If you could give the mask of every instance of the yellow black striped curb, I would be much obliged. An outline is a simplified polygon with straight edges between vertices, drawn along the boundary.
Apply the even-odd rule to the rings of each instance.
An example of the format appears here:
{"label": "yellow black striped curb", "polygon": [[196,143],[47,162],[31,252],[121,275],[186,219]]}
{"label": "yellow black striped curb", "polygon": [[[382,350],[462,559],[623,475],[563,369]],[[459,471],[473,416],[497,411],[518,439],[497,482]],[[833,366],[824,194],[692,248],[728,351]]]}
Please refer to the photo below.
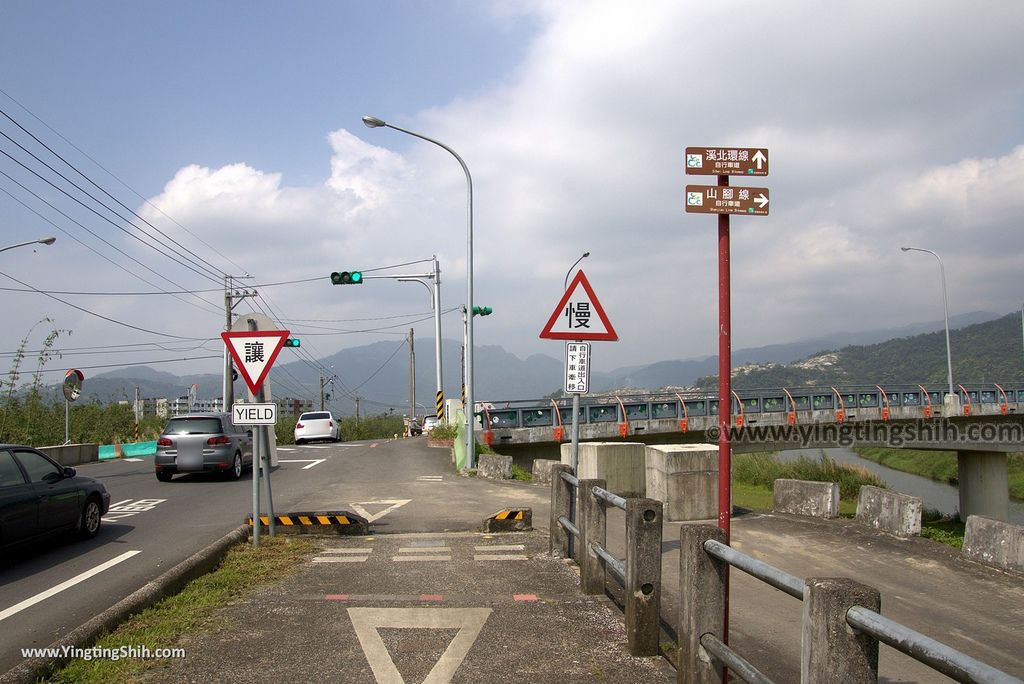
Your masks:
{"label": "yellow black striped curb", "polygon": [[532,529],[532,508],[513,508],[499,511],[486,519],[485,524],[485,528],[488,532],[511,531],[519,531]]}
{"label": "yellow black striped curb", "polygon": [[[275,526],[276,530],[299,534],[314,534],[323,533],[345,535],[362,535],[368,533],[368,523],[366,519],[353,513],[345,511],[328,511],[326,512],[292,512],[275,516]],[[260,516],[261,528],[267,528],[269,524],[269,516]],[[252,528],[253,520],[251,514],[247,519],[247,524]]]}

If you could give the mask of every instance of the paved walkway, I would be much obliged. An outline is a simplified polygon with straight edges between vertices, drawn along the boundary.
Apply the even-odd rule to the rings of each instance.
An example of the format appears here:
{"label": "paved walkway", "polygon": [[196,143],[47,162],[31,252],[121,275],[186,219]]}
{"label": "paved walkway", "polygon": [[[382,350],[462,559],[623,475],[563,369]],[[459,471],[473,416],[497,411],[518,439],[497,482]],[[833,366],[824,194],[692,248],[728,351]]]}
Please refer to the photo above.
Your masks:
{"label": "paved walkway", "polygon": [[324,539],[324,549],[289,578],[220,613],[233,627],[184,641],[189,657],[148,674],[146,681],[303,682],[551,683],[588,682],[644,683],[675,682],[675,672],[663,658],[635,658],[628,655],[622,615],[607,598],[580,595],[575,569],[547,554],[548,540],[545,532],[494,534],[472,533],[422,533]]}

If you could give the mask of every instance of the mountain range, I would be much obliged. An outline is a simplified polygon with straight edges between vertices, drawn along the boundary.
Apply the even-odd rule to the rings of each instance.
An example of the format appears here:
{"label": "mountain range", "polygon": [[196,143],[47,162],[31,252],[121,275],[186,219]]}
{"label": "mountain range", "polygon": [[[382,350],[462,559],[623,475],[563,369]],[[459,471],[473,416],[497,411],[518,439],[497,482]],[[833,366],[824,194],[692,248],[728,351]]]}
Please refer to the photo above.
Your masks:
{"label": "mountain range", "polygon": [[[736,387],[813,384],[941,381],[946,377],[942,321],[895,328],[843,333],[818,338],[732,351]],[[317,361],[335,375],[334,385],[325,377],[327,405],[339,415],[355,413],[354,397],[359,397],[362,413],[406,412],[409,394],[409,354],[407,343],[388,341],[349,348]],[[977,382],[1020,375],[1021,345],[1019,314],[1002,316],[984,311],[952,317],[955,376]],[[477,347],[474,361],[476,376],[475,399],[480,401],[542,398],[561,394],[563,360],[539,354],[522,359],[496,345]],[[184,397],[191,385],[198,384],[197,396],[209,399],[221,396],[221,376],[216,374],[178,376],[143,366],[131,366],[90,377],[83,384],[83,398],[106,402],[132,399],[137,386],[142,397]],[[592,370],[592,392],[717,385],[717,354],[703,357],[624,367],[607,372]],[[287,359],[296,352],[285,348],[270,374],[274,398],[295,397],[311,399],[319,406],[321,374],[311,363]],[[416,400],[419,413],[433,406],[435,391],[434,346],[431,338],[416,338]],[[446,392],[457,392],[461,382],[460,342],[445,339],[443,365]],[[236,396],[245,396],[246,389],[240,380],[235,387]]]}

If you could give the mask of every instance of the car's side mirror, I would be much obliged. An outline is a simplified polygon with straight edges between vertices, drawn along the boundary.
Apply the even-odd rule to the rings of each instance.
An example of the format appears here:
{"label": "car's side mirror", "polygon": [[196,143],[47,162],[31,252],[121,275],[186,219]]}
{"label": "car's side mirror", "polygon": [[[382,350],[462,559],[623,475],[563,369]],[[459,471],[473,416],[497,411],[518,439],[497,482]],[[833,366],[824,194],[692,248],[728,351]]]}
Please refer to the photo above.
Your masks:
{"label": "car's side mirror", "polygon": [[74,467],[65,467],[63,470],[63,478],[71,478],[75,477],[77,473]]}

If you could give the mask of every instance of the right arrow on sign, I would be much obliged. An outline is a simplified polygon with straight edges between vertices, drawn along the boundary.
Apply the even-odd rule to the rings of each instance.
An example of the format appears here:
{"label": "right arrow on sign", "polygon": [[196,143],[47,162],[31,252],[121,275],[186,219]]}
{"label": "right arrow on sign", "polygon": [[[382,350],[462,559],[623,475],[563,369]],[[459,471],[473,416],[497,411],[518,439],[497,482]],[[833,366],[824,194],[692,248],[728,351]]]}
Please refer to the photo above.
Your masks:
{"label": "right arrow on sign", "polygon": [[769,202],[769,198],[762,193],[753,199],[759,206],[762,210]]}

